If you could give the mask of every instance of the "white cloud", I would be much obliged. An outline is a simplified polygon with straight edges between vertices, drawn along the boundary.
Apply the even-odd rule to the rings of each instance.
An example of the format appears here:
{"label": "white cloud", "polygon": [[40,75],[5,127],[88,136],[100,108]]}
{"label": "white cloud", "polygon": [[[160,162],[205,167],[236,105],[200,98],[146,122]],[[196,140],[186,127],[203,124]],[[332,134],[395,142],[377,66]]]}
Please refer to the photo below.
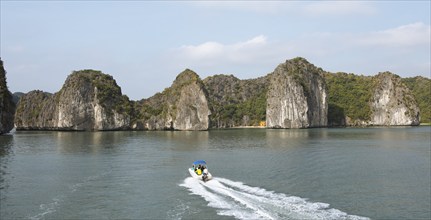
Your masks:
{"label": "white cloud", "polygon": [[244,72],[252,72],[258,76],[271,71],[282,61],[299,56],[304,57],[316,65],[333,72],[340,71],[371,75],[383,71],[391,71],[397,74],[429,74],[430,70],[428,64],[427,68],[423,68],[423,62],[429,64],[430,55],[430,26],[422,23],[414,23],[379,31],[358,33],[349,32],[333,33],[329,32],[305,33],[300,36],[278,42],[268,40],[266,36],[260,35],[250,39],[230,44],[226,44],[211,41],[196,45],[187,45],[174,49],[174,64],[183,68],[190,68],[211,74],[230,71],[241,77],[241,73],[235,72],[240,69]]}
{"label": "white cloud", "polygon": [[376,46],[374,45],[383,46],[397,46],[395,47],[406,46],[426,45],[430,46],[431,30],[430,25],[426,25],[423,23],[419,22],[416,23],[405,25],[394,28],[381,31],[374,32],[363,34],[357,41],[362,44],[367,45]]}
{"label": "white cloud", "polygon": [[178,49],[180,54],[181,54],[188,58],[193,59],[201,60],[204,59],[211,59],[219,56],[223,54],[223,50],[224,51],[226,46],[217,42],[206,42],[204,43],[196,46],[192,45],[186,45],[182,46]]}
{"label": "white cloud", "polygon": [[260,50],[267,45],[267,39],[264,35],[259,35],[249,40],[235,43],[233,44],[224,44],[217,42],[210,41],[197,45],[184,45],[174,50],[174,52],[177,56],[176,58],[180,60],[180,62],[201,62],[210,65],[223,62],[234,63],[243,63],[252,62],[256,60]]}
{"label": "white cloud", "polygon": [[253,48],[260,45],[265,45],[267,42],[267,37],[263,36],[264,35],[260,35],[258,36],[253,38],[249,40],[244,42],[240,42],[236,44],[235,44],[232,46],[238,49],[249,48]]}

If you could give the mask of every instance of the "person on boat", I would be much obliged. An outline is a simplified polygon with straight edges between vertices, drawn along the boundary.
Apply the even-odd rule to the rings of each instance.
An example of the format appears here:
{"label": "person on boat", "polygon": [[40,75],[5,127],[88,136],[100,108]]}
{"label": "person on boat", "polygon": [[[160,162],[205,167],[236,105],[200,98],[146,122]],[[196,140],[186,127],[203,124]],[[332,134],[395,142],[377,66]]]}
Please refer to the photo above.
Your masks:
{"label": "person on boat", "polygon": [[208,173],[209,173],[207,168],[204,166],[203,167],[203,173],[202,180],[205,181],[206,181],[208,177]]}
{"label": "person on boat", "polygon": [[196,172],[197,175],[201,175],[202,173],[202,169],[201,165],[199,165],[195,172]]}

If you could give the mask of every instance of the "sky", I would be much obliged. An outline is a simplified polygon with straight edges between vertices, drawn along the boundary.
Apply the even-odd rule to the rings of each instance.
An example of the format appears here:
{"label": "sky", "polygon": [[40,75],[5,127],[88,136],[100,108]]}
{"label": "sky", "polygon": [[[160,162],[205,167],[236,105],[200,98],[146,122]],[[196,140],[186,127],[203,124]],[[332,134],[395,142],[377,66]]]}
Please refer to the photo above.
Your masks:
{"label": "sky", "polygon": [[316,66],[330,72],[344,72],[370,76],[389,71],[402,77],[423,76],[430,78],[431,70],[431,55],[430,1],[218,1],[27,1],[10,1],[0,0],[0,55],[7,73],[7,81],[10,92],[26,92],[38,90],[54,93],[60,90],[68,75],[76,70],[94,69],[113,76],[123,93],[133,100],[148,98],[170,86],[177,75],[187,68],[196,72],[202,79],[217,74],[232,74],[241,79],[257,78],[272,72],[279,64],[296,57],[303,57]]}

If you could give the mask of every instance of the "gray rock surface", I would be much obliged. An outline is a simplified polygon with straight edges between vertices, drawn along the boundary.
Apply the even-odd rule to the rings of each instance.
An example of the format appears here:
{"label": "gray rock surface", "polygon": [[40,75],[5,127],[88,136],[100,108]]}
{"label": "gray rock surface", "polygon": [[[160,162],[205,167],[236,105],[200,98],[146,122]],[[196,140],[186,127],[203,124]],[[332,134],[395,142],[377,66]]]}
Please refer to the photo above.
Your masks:
{"label": "gray rock surface", "polygon": [[130,124],[130,115],[123,109],[130,104],[127,97],[122,96],[121,90],[111,76],[104,74],[99,71],[87,70],[71,73],[60,91],[53,95],[39,91],[33,91],[21,97],[17,110],[15,123],[18,129],[63,130],[111,130],[128,129]]}
{"label": "gray rock surface", "polygon": [[[76,71],[69,75],[60,91],[54,94],[35,90],[21,96],[15,115],[15,124],[18,130],[28,129],[33,130],[84,130],[88,131],[113,130],[205,130],[212,128],[265,125],[269,128],[301,128],[324,127],[328,125],[328,91],[338,94],[334,103],[337,117],[343,119],[336,125],[356,126],[383,125],[387,126],[398,125],[419,125],[419,109],[412,94],[396,75],[386,72],[373,77],[360,77],[355,81],[351,74],[330,74],[316,67],[303,58],[294,58],[281,64],[271,73],[266,76],[254,79],[241,80],[231,75],[217,75],[209,77],[202,81],[197,73],[187,69],[178,75],[171,86],[149,98],[138,101],[131,101],[121,93],[121,89],[112,77],[99,71],[91,70]],[[12,97],[5,84],[5,72],[2,67],[1,83],[1,133],[7,132],[13,125],[13,102],[7,102],[8,97]],[[357,112],[343,112],[349,105],[359,109],[364,116],[354,118]],[[365,95],[360,102],[350,102],[356,93]],[[353,79],[347,86],[345,82],[333,80],[343,76],[348,80]],[[324,75],[332,80],[328,90],[325,81]],[[357,88],[353,95],[345,91],[352,91],[348,88]]]}
{"label": "gray rock surface", "polygon": [[148,99],[141,101],[140,106],[142,118],[140,120],[144,126],[145,129],[152,130],[208,130],[209,126],[209,116],[211,113],[208,106],[207,93],[200,77],[194,72],[191,70],[187,69],[177,76],[171,87],[167,88],[161,93],[159,93]]}
{"label": "gray rock surface", "polygon": [[400,77],[389,72],[383,72],[374,77],[377,83],[374,92],[371,105],[372,113],[371,120],[368,124],[375,125],[393,126],[414,125],[419,125],[420,118],[419,113],[419,108],[411,92],[401,81]]}
{"label": "gray rock surface", "polygon": [[268,75],[269,79],[269,86],[267,95],[266,126],[270,128],[300,128],[323,127],[327,126],[327,112],[328,108],[327,99],[326,87],[324,79],[322,75],[324,71],[311,64],[306,60],[302,58],[295,58],[279,65],[272,73]]}

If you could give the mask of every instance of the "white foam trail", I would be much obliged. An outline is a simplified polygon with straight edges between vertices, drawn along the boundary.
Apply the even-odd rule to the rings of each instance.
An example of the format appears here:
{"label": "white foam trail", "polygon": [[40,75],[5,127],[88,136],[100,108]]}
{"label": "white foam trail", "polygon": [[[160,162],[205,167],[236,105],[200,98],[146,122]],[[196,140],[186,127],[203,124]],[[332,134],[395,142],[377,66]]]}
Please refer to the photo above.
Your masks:
{"label": "white foam trail", "polygon": [[186,187],[192,194],[198,195],[205,199],[210,207],[216,208],[219,215],[232,216],[239,219],[369,219],[367,218],[348,214],[336,209],[329,208],[329,204],[316,202],[310,202],[303,198],[293,196],[289,196],[285,194],[272,192],[261,188],[248,186],[240,182],[237,182],[223,178],[216,178],[205,183],[188,176],[180,186]]}

